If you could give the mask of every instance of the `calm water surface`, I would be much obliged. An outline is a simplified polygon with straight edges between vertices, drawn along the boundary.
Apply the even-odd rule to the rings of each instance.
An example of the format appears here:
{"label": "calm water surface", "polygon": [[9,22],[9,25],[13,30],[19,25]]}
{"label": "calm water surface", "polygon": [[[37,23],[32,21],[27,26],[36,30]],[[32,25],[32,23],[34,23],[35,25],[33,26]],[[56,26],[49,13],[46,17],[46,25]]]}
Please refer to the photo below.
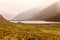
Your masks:
{"label": "calm water surface", "polygon": [[11,22],[18,23],[19,22],[23,23],[34,24],[56,24],[54,23],[59,24],[60,24],[60,22],[55,22],[43,21],[9,21]]}

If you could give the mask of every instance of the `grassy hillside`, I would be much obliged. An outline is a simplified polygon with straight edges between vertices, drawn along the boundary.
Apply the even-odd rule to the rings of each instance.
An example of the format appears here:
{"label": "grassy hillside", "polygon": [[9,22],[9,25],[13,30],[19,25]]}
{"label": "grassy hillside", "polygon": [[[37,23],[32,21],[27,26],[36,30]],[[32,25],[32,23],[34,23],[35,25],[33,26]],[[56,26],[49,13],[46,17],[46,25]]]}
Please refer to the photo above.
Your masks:
{"label": "grassy hillside", "polygon": [[51,25],[47,24],[29,24],[17,23],[18,24],[12,23],[6,20],[1,16],[0,17],[0,40],[60,40],[60,25],[58,24],[49,24]]}

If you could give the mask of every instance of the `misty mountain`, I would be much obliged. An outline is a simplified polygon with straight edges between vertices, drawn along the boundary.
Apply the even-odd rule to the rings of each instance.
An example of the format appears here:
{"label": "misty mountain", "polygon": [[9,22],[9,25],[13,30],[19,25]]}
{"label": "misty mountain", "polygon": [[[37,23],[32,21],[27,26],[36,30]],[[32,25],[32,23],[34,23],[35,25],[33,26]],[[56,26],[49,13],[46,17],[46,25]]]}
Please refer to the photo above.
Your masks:
{"label": "misty mountain", "polygon": [[57,11],[57,4],[56,3],[49,6],[43,10],[40,11],[39,14],[38,14],[33,17],[27,20],[39,21],[41,20],[48,21],[59,21],[60,17],[59,19],[60,13],[58,9]]}
{"label": "misty mountain", "polygon": [[[60,19],[59,16],[60,16],[60,12],[58,12],[58,10],[57,10],[57,3],[55,3],[43,9],[42,11],[41,9],[38,8],[31,9],[21,13],[21,14],[18,14],[15,18],[13,18],[13,20],[17,20],[17,21],[41,21],[42,19],[43,21],[60,21],[59,19]],[[59,15],[59,16],[58,16]]]}
{"label": "misty mountain", "polygon": [[36,15],[40,10],[39,8],[32,8],[34,9],[30,9],[26,11],[19,14],[14,18],[11,20],[25,20],[30,18]]}

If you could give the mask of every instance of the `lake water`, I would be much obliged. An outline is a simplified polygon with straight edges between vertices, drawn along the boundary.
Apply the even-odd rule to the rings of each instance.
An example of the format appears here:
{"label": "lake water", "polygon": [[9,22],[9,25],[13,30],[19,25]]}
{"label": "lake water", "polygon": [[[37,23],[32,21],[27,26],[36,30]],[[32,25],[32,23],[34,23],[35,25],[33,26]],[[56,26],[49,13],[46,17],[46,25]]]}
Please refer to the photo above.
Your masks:
{"label": "lake water", "polygon": [[11,22],[18,23],[18,22],[30,24],[60,24],[60,22],[54,22],[42,21],[9,21]]}

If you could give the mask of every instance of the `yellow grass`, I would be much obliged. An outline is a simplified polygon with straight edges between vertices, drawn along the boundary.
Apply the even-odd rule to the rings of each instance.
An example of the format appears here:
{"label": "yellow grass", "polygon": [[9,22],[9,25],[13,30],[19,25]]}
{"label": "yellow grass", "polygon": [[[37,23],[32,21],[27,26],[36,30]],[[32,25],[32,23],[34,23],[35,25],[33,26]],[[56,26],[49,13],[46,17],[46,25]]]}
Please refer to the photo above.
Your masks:
{"label": "yellow grass", "polygon": [[9,26],[0,25],[0,40],[60,40],[60,25],[59,24],[55,25],[50,24],[52,25],[46,24],[23,24],[19,23],[21,24],[14,24],[15,27],[9,25]]}

